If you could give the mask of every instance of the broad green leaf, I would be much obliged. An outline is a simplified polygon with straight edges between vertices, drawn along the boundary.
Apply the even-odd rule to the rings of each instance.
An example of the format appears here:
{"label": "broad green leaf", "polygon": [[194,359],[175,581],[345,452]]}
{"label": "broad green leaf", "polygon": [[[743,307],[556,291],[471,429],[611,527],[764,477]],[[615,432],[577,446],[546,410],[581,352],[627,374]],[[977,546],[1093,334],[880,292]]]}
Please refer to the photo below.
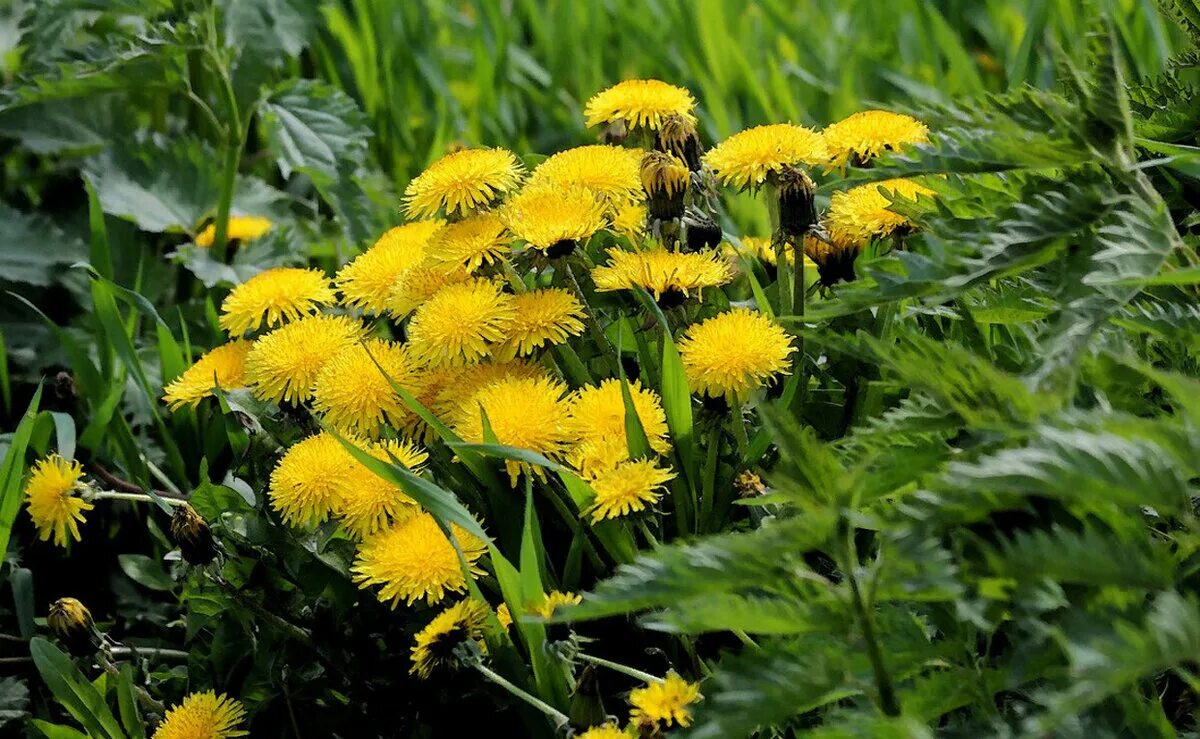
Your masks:
{"label": "broad green leaf", "polygon": [[7,552],[8,545],[14,521],[20,506],[22,494],[22,482],[25,471],[25,455],[37,416],[43,388],[39,385],[32,398],[29,406],[17,426],[0,467],[0,552]]}
{"label": "broad green leaf", "polygon": [[335,180],[343,172],[351,171],[364,160],[370,135],[365,117],[351,98],[336,88],[311,80],[298,80],[285,83],[274,90],[259,108],[264,126],[285,178],[296,170],[324,182]]}
{"label": "broad green leaf", "polygon": [[101,694],[79,671],[69,657],[46,639],[35,637],[31,642],[30,648],[35,665],[47,686],[59,702],[84,728],[92,739],[124,739],[125,735]]}
{"label": "broad green leaf", "polygon": [[122,554],[117,557],[119,565],[124,573],[140,585],[155,591],[171,591],[176,584],[172,579],[163,569],[161,564],[145,555],[139,554]]}
{"label": "broad green leaf", "polygon": [[[39,286],[48,286],[60,280],[62,271],[72,263],[86,260],[86,248],[82,242],[65,234],[56,226],[40,215],[27,215],[0,202],[0,280]],[[51,243],[54,248],[46,248]]]}

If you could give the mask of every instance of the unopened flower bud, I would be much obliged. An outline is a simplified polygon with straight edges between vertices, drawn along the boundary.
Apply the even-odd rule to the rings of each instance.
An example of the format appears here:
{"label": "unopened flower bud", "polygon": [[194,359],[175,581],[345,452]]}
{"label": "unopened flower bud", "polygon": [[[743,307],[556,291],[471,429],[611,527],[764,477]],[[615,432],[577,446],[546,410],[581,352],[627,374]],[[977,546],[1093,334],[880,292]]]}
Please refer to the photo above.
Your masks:
{"label": "unopened flower bud", "polygon": [[641,175],[643,187],[648,199],[648,207],[651,217],[660,221],[675,221],[684,215],[685,199],[690,182],[690,173],[683,161],[673,155],[661,152],[651,151],[646,154],[642,162]]}
{"label": "unopened flower bud", "polygon": [[179,546],[184,560],[192,565],[205,565],[212,561],[217,555],[216,543],[207,522],[188,504],[176,506],[170,525],[170,532],[175,543]]}
{"label": "unopened flower bud", "polygon": [[784,236],[795,239],[801,239],[815,227],[818,222],[814,197],[815,183],[803,170],[793,167],[787,167],[778,174],[779,210],[779,228]]}
{"label": "unopened flower bud", "polygon": [[101,642],[89,610],[77,598],[65,597],[53,602],[48,610],[47,624],[73,656],[84,656],[94,653]]}

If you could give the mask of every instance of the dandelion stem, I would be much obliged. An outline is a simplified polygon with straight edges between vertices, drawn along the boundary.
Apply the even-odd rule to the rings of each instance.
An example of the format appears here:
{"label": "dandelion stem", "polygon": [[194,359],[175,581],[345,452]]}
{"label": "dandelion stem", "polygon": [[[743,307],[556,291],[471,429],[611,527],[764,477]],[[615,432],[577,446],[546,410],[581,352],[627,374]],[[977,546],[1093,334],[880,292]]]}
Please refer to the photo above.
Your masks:
{"label": "dandelion stem", "polygon": [[747,457],[749,444],[743,409],[740,399],[735,398],[731,404],[731,413],[732,417],[731,422],[733,433],[736,441],[739,458],[745,463]]}
{"label": "dandelion stem", "polygon": [[161,648],[120,646],[110,648],[110,653],[114,658],[131,657],[139,655],[167,658],[187,659],[190,655],[188,651]]}
{"label": "dandelion stem", "polygon": [[593,309],[575,275],[570,263],[564,260],[564,268],[570,283],[586,312],[586,323],[589,332],[598,349],[602,352],[607,360],[613,362],[612,370],[614,374],[619,363],[619,358],[616,351],[612,346],[598,322],[598,315]]}
{"label": "dandelion stem", "polygon": [[538,698],[523,690],[486,666],[479,661],[474,661],[474,667],[485,677],[506,690],[513,695],[539,710],[555,721],[556,728],[565,727],[569,722],[569,717]]}
{"label": "dandelion stem", "polygon": [[846,559],[843,569],[850,587],[852,607],[859,622],[876,682],[880,709],[886,716],[901,716],[901,708],[893,685],[885,664],[881,648],[875,633],[873,617],[867,606],[862,594],[857,575],[858,557],[854,541],[854,527],[844,520],[842,524],[845,530],[845,539]]}
{"label": "dandelion stem", "polygon": [[580,652],[575,655],[578,659],[586,662],[605,667],[650,684],[663,683],[662,679],[653,675],[625,665]]}
{"label": "dandelion stem", "polygon": [[[104,499],[115,500],[121,500],[135,502],[141,502],[156,503],[155,499],[149,495],[144,493],[130,493],[104,490],[94,492],[87,496],[90,500]],[[174,498],[161,498],[167,505],[178,506],[186,504],[186,501]]]}

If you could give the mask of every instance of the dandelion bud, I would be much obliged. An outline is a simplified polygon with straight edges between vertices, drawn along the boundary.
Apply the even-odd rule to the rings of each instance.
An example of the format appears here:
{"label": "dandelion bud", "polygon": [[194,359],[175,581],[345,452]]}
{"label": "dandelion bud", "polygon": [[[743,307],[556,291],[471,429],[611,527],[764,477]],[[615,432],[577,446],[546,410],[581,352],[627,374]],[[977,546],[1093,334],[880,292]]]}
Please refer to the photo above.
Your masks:
{"label": "dandelion bud", "polygon": [[91,614],[81,601],[70,597],[65,597],[57,600],[50,606],[47,617],[47,622],[51,629],[59,638],[70,653],[76,656],[83,656],[93,653],[100,644]]}
{"label": "dandelion bud", "polygon": [[861,247],[856,244],[835,238],[826,240],[811,234],[804,238],[804,252],[817,266],[821,284],[828,288],[840,281],[853,282],[856,278],[854,264],[859,254]]}
{"label": "dandelion bud", "polygon": [[192,565],[206,565],[217,556],[217,548],[211,530],[205,521],[190,505],[185,503],[176,507],[170,525],[170,532],[175,543],[179,546],[184,560]]}
{"label": "dandelion bud", "polygon": [[787,167],[778,174],[779,208],[779,228],[784,236],[799,239],[809,232],[818,222],[814,197],[815,182],[802,170],[794,167]]}
{"label": "dandelion bud", "polygon": [[696,208],[688,208],[683,217],[683,223],[686,227],[686,248],[691,251],[698,251],[705,248],[714,248],[720,244],[723,234],[719,225],[707,214]]}
{"label": "dandelion bud", "polygon": [[686,163],[690,171],[697,172],[701,170],[701,161],[704,150],[693,122],[680,115],[672,115],[664,120],[662,126],[657,133],[655,148],[659,151],[674,155]]}
{"label": "dandelion bud", "polygon": [[648,199],[648,207],[652,218],[661,221],[673,221],[683,217],[686,193],[690,182],[690,173],[683,161],[672,155],[661,152],[651,151],[646,154],[642,161],[641,174],[643,187]]}

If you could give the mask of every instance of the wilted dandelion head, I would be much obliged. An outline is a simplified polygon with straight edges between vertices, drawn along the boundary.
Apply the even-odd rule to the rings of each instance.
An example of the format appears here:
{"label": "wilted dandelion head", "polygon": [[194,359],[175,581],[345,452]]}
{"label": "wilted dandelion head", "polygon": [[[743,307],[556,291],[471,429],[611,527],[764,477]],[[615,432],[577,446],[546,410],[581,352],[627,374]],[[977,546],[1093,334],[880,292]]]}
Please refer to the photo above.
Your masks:
{"label": "wilted dandelion head", "polygon": [[[586,386],[573,393],[569,400],[568,435],[575,443],[568,458],[574,466],[586,474],[611,467],[628,458],[628,445],[625,421],[626,409],[620,381],[612,378],[603,381],[598,385]],[[658,454],[666,454],[670,449],[665,413],[658,394],[635,380],[628,383],[632,403],[651,449]]]}
{"label": "wilted dandelion head", "polygon": [[444,287],[469,281],[470,274],[465,267],[449,267],[443,264],[435,264],[429,258],[425,263],[408,271],[397,278],[391,286],[386,305],[393,317],[401,320]]}
{"label": "wilted dandelion head", "polygon": [[842,280],[849,281],[855,280],[854,264],[863,246],[863,242],[847,241],[844,234],[838,234],[838,238],[832,236],[827,240],[822,240],[811,234],[804,238],[804,250],[806,260],[810,259],[815,263],[822,285],[831,286]]}
{"label": "wilted dandelion head", "polygon": [[672,671],[661,682],[651,683],[644,687],[635,689],[630,693],[629,702],[632,708],[630,714],[631,722],[640,727],[653,727],[661,723],[661,728],[676,725],[683,727],[690,725],[692,719],[691,706],[701,700],[699,685],[688,682]]}
{"label": "wilted dandelion head", "polygon": [[570,292],[560,288],[545,288],[515,295],[516,314],[505,340],[495,351],[496,358],[503,360],[532,354],[542,347],[566,342],[569,336],[577,336],[583,332],[585,312],[582,303]]}
{"label": "wilted dandelion head", "polygon": [[444,225],[442,221],[433,220],[416,222],[395,227],[384,233],[372,247],[341,268],[335,278],[345,305],[378,314],[383,313],[390,304],[393,287],[397,280],[424,263],[429,243]]}
{"label": "wilted dandelion head", "polygon": [[733,279],[733,273],[727,261],[714,251],[684,253],[658,249],[636,252],[608,249],[608,265],[595,268],[592,274],[597,291],[631,290],[640,287],[652,293],[659,302],[668,307],[679,304],[693,291],[725,284]]}
{"label": "wilted dandelion head", "polygon": [[393,382],[414,395],[419,393],[424,378],[407,347],[388,341],[373,338],[365,343],[346,346],[326,361],[315,379],[312,392],[314,410],[334,427],[374,437],[385,422],[398,428],[408,422],[414,414],[393,387]]}
{"label": "wilted dandelion head", "polygon": [[247,355],[245,366],[246,381],[255,396],[265,400],[295,403],[306,401],[311,397],[313,385],[320,371],[328,361],[340,351],[356,342],[365,330],[360,323],[344,316],[317,315],[305,318],[288,324],[256,340]]}
{"label": "wilted dandelion head", "polygon": [[[365,465],[358,463],[347,474],[343,480],[340,507],[337,512],[345,529],[357,538],[367,537],[387,527],[390,523],[404,521],[420,512],[419,505],[395,484],[378,476]],[[418,472],[428,459],[428,454],[413,442],[398,440],[383,440],[367,447],[366,451],[379,460],[391,464],[393,458],[410,471]]]}
{"label": "wilted dandelion head", "polygon": [[554,590],[548,593],[544,593],[540,599],[530,605],[528,611],[533,614],[545,619],[551,618],[557,608],[564,606],[575,605],[582,602],[582,595]]}
{"label": "wilted dandelion head", "polygon": [[235,737],[247,736],[248,732],[237,728],[245,719],[245,710],[239,701],[213,691],[188,694],[180,704],[170,709],[153,735],[153,739],[228,739]]}
{"label": "wilted dandelion head", "polygon": [[595,94],[585,105],[586,126],[593,126],[618,123],[623,123],[630,129],[641,127],[656,131],[666,118],[676,114],[694,123],[695,117],[693,112],[696,102],[688,90],[657,80],[626,80]]}
{"label": "wilted dandelion head", "polygon": [[281,267],[261,272],[233,289],[222,303],[219,325],[232,336],[239,336],[248,331],[254,331],[264,325],[270,327],[317,311],[321,306],[333,304],[337,300],[328,278],[321,270]]}
{"label": "wilted dandelion head", "polygon": [[713,397],[724,396],[730,399],[745,400],[751,391],[764,385],[771,376],[788,372],[788,358],[794,350],[790,337],[781,327],[764,314],[745,308],[737,308],[689,327],[679,345],[679,351],[692,389]]}
{"label": "wilted dandelion head", "polygon": [[291,446],[276,465],[270,476],[269,499],[272,506],[289,525],[302,526],[320,524],[342,508],[346,482],[359,464],[338,439],[328,433],[321,433],[305,439]]}
{"label": "wilted dandelion head", "polygon": [[487,206],[520,184],[523,174],[523,167],[513,152],[500,148],[464,149],[443,156],[410,182],[404,196],[406,212],[410,217],[431,218],[443,209],[447,215],[462,214]]}
{"label": "wilted dandelion head", "polygon": [[474,599],[468,598],[453,604],[439,614],[425,627],[416,634],[410,656],[412,665],[409,671],[423,679],[428,679],[434,671],[455,666],[455,650],[468,641],[478,641],[482,636],[482,630],[487,617],[487,606]]}
{"label": "wilted dandelion head", "polygon": [[641,195],[640,167],[642,154],[641,150],[609,145],[588,145],[565,150],[549,157],[534,169],[530,177],[527,187],[548,186],[561,188],[584,187],[601,196],[611,205],[638,199]]}
{"label": "wilted dandelion head", "polygon": [[685,162],[690,170],[697,171],[701,170],[704,150],[694,121],[678,116],[671,116],[664,120],[655,137],[655,149],[672,154]]}
{"label": "wilted dandelion head", "polygon": [[658,467],[653,461],[641,459],[624,461],[602,471],[590,480],[590,484],[595,493],[595,498],[586,512],[594,523],[639,512],[657,503],[661,497],[663,486],[676,475],[669,470]]}
{"label": "wilted dandelion head", "polygon": [[671,154],[657,151],[651,151],[644,154],[641,164],[640,175],[643,190],[646,196],[649,215],[660,221],[674,220],[682,217],[685,209],[685,197],[691,181],[691,174],[684,161]]}
{"label": "wilted dandelion head", "polygon": [[[508,377],[489,383],[476,392],[463,410],[456,430],[463,439],[470,442],[483,443],[485,439],[481,410],[486,416],[498,443],[536,452],[552,459],[561,456],[567,445],[566,426],[568,406],[563,398],[566,393],[566,386],[555,379]],[[521,468],[528,465],[507,459],[505,463],[514,487]]]}
{"label": "wilted dandelion head", "polygon": [[81,464],[76,460],[68,460],[57,454],[52,454],[35,464],[25,487],[25,494],[28,512],[38,532],[40,540],[45,541],[53,537],[54,544],[65,547],[69,539],[80,540],[79,524],[85,521],[84,512],[92,509],[93,505],[79,497],[84,487],[81,481],[83,473]]}
{"label": "wilted dandelion head", "polygon": [[926,125],[911,116],[879,110],[868,110],[856,113],[823,129],[823,136],[833,165],[841,167],[849,163],[861,165],[886,152],[896,151],[907,145],[927,143],[929,131]]}
{"label": "wilted dandelion head", "polygon": [[464,269],[471,274],[485,265],[496,263],[510,251],[510,239],[500,218],[492,213],[483,213],[448,225],[431,244],[429,257],[432,264],[447,270]]}
{"label": "wilted dandelion head", "polygon": [[251,341],[235,340],[207,352],[199,359],[164,388],[164,400],[173,411],[185,405],[197,405],[202,398],[212,396],[214,387],[228,390],[243,387],[245,383],[245,359],[252,345]]}
{"label": "wilted dandelion head", "polygon": [[442,288],[416,310],[409,324],[409,346],[418,360],[432,366],[454,365],[477,362],[488,355],[492,346],[505,340],[516,313],[514,297],[504,292],[500,284],[492,280],[473,278],[466,281]]}
{"label": "wilted dandelion head", "polygon": [[[230,216],[227,225],[226,240],[244,243],[260,238],[270,231],[273,226],[271,219],[259,216]],[[214,244],[216,231],[215,223],[210,223],[197,234],[194,243],[201,248],[209,248]]]}
{"label": "wilted dandelion head", "polygon": [[788,166],[823,164],[829,159],[824,140],[820,134],[807,128],[791,124],[770,124],[747,129],[730,137],[710,150],[703,158],[723,184],[744,189],[761,187],[771,173],[778,173]]}
{"label": "wilted dandelion head", "polygon": [[904,179],[890,179],[858,186],[832,195],[826,217],[826,222],[831,240],[838,243],[862,245],[873,239],[888,236],[894,232],[913,227],[912,222],[906,217],[890,210],[893,195],[899,195],[910,200],[915,199],[920,195],[933,196],[936,192],[912,180]]}
{"label": "wilted dandelion head", "polygon": [[497,380],[508,378],[540,378],[547,379],[551,376],[542,366],[526,360],[501,361],[488,361],[477,364],[448,368],[436,373],[438,388],[429,407],[432,412],[447,424],[454,426],[461,422],[465,413],[478,414],[478,409],[472,402],[474,394],[485,386]]}
{"label": "wilted dandelion head", "polygon": [[64,639],[72,639],[77,635],[89,632],[94,628],[94,622],[91,613],[81,601],[72,597],[64,597],[56,600],[49,606],[47,614],[47,624],[55,634]]}
{"label": "wilted dandelion head", "polygon": [[[379,585],[377,596],[381,602],[390,602],[394,608],[401,600],[409,604],[424,598],[430,605],[439,602],[450,592],[461,592],[466,589],[466,582],[455,548],[430,514],[421,513],[369,537],[362,544],[352,568],[355,581],[364,589]],[[486,549],[485,543],[456,524],[451,524],[451,531],[474,575],[483,573],[474,566]]]}
{"label": "wilted dandelion head", "polygon": [[524,188],[505,204],[500,214],[506,226],[515,236],[552,257],[564,256],[572,251],[576,243],[587,239],[606,226],[604,201],[590,189],[578,186],[563,187],[544,184]]}

